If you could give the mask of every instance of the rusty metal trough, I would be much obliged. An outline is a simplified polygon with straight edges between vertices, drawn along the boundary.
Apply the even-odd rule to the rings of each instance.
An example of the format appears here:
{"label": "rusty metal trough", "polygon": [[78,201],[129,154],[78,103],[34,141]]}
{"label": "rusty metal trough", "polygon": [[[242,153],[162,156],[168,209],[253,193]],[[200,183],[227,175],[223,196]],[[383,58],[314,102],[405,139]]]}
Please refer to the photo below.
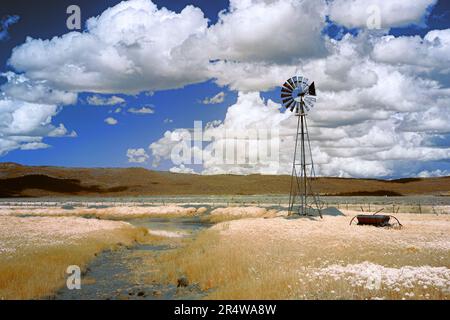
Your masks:
{"label": "rusty metal trough", "polygon": [[395,217],[390,215],[383,215],[369,214],[371,215],[365,214],[355,215],[351,220],[350,222],[350,226],[356,217],[357,221],[357,225],[370,225],[378,227],[380,227],[393,226],[389,223],[391,219],[391,218],[395,219],[398,224],[399,227],[403,227],[399,220]]}
{"label": "rusty metal trough", "polygon": [[358,225],[367,225],[384,226],[388,224],[390,219],[390,217],[385,215],[358,215],[356,216],[358,223]]}

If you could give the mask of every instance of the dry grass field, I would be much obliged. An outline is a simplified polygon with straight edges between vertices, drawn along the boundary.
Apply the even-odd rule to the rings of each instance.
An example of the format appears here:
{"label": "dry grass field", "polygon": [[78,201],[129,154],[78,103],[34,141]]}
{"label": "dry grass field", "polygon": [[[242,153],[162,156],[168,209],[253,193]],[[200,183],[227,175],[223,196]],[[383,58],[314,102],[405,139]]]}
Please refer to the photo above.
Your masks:
{"label": "dry grass field", "polygon": [[0,216],[0,299],[23,299],[48,297],[65,284],[66,270],[69,265],[77,265],[83,268],[99,252],[108,249],[113,249],[118,245],[130,245],[145,238],[147,233],[145,229],[136,228],[125,222],[90,219],[75,217],[34,217],[24,218],[9,216]]}
{"label": "dry grass field", "polygon": [[268,209],[261,207],[245,206],[247,207],[220,207],[212,210],[210,214],[203,217],[202,218],[203,221],[211,223],[217,223],[225,221],[241,219],[255,217],[273,217],[285,214],[288,212],[279,211],[272,209]]}
{"label": "dry grass field", "polygon": [[187,243],[184,249],[167,253],[160,257],[160,278],[171,283],[183,274],[191,282],[197,282],[203,289],[208,291],[207,299],[450,299],[450,216],[399,214],[398,218],[405,226],[401,229],[394,229],[349,225],[350,218],[358,212],[345,212],[346,216],[333,217],[327,216],[322,219],[253,218],[222,222],[203,232],[195,239]]}
{"label": "dry grass field", "polygon": [[95,218],[99,219],[120,220],[124,220],[147,217],[169,217],[190,216],[198,214],[198,212],[202,212],[201,208],[197,209],[193,207],[185,207],[173,205],[169,205],[167,206],[111,206],[95,208],[82,207],[67,209],[60,207],[34,207],[30,206],[22,207],[16,207],[0,206],[0,216],[8,216],[6,215],[19,216],[23,215],[30,216],[43,216],[64,217],[73,216]]}

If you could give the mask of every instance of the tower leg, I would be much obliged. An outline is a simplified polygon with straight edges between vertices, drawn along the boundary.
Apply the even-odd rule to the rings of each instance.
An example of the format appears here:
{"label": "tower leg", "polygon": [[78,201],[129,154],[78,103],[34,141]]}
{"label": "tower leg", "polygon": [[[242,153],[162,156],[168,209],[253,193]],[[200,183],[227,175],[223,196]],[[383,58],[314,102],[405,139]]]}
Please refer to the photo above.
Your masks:
{"label": "tower leg", "polygon": [[298,141],[300,122],[300,116],[298,116],[296,135],[295,141],[294,156],[293,164],[292,169],[290,187],[289,206],[288,213],[289,215],[293,214],[294,205],[297,194],[300,190],[299,189],[299,184],[297,172],[296,168],[297,154]]}
{"label": "tower leg", "polygon": [[307,177],[306,168],[305,144],[304,118],[305,116],[303,112],[300,116],[301,126],[301,184],[302,188],[301,192],[302,202],[301,213],[302,215],[306,215],[307,197],[306,181]]}

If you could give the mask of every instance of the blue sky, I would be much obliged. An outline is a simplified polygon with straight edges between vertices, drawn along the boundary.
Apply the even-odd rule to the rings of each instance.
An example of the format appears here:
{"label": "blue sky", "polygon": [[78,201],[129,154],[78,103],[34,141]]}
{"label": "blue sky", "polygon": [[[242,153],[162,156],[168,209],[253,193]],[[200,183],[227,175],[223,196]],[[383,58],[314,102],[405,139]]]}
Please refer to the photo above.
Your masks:
{"label": "blue sky", "polygon": [[[76,131],[76,137],[65,136],[57,137],[42,136],[42,141],[49,147],[30,150],[14,148],[4,153],[0,161],[10,161],[30,165],[50,165],[92,167],[109,167],[142,166],[150,168],[154,155],[147,147],[153,142],[157,142],[167,130],[174,131],[178,128],[192,128],[194,120],[201,120],[205,124],[211,121],[225,119],[229,106],[239,104],[238,92],[258,91],[265,105],[269,99],[279,104],[279,88],[271,85],[254,88],[239,87],[239,78],[221,80],[214,77],[207,78],[184,83],[181,88],[154,90],[149,86],[150,95],[144,92],[131,94],[123,90],[102,94],[93,90],[78,90],[76,103],[72,105],[58,105],[58,111],[51,116],[51,123],[57,126],[62,123],[69,132]],[[19,63],[8,63],[14,48],[22,45],[28,36],[35,39],[50,39],[56,36],[60,37],[69,32],[66,26],[67,15],[65,11],[69,4],[80,5],[83,29],[88,18],[101,15],[106,9],[115,5],[120,1],[5,1],[0,10],[0,17],[18,16],[18,21],[8,26],[6,37],[0,41],[0,64],[2,72],[10,71],[32,77],[31,70],[18,70]],[[441,150],[441,156],[432,156],[430,161],[409,158],[401,159],[393,157],[386,160],[389,164],[385,171],[374,165],[374,171],[344,172],[342,176],[370,176],[393,177],[417,174],[421,172],[447,173],[450,169],[449,160]],[[444,0],[428,7],[419,22],[399,27],[394,25],[384,33],[399,37],[417,35],[423,38],[430,30],[442,30],[450,28],[450,4]],[[178,14],[189,4],[199,8],[208,20],[208,27],[212,28],[218,21],[218,13],[229,8],[229,1],[155,1],[159,10],[163,7]],[[324,35],[341,42],[344,35],[349,34],[356,38],[364,29],[359,27],[346,27],[337,17],[334,22],[327,17],[327,23],[321,31]],[[450,146],[449,133],[443,128],[425,137],[420,147],[431,145],[447,151]],[[265,66],[288,65],[294,67],[302,62],[289,61],[285,54],[276,52],[271,56],[264,55]],[[450,83],[448,74],[432,70],[425,74],[420,69],[416,74],[425,79],[438,80],[444,89]],[[86,101],[94,95],[107,99],[114,96],[123,98],[126,102],[108,106],[93,106]],[[142,163],[129,163],[125,152],[129,149],[143,148],[150,158]],[[251,50],[243,54],[236,49],[237,54],[230,56],[230,60],[241,59],[240,63],[261,63],[260,58],[252,58],[256,54]],[[226,93],[224,100],[216,104],[202,104],[203,99],[212,97],[220,92]],[[149,107],[155,111],[150,114],[133,114],[127,109]],[[168,171],[173,165],[167,158],[155,169]],[[315,57],[304,55],[300,47],[298,54],[300,61],[312,61]],[[340,171],[323,169],[324,175],[341,175]],[[118,121],[114,126],[104,122],[110,116]],[[318,48],[317,59],[322,59],[323,55]],[[0,85],[7,82],[6,78],[1,78]],[[405,119],[417,116],[405,114]],[[332,124],[327,124],[323,127],[336,127]],[[320,123],[318,115],[314,122]],[[366,155],[364,161],[371,161]],[[404,72],[404,68],[399,67],[400,72]],[[122,111],[114,113],[118,107]],[[254,41],[250,46],[257,46]],[[349,157],[349,161],[357,161]],[[329,158],[334,154],[330,151]]]}

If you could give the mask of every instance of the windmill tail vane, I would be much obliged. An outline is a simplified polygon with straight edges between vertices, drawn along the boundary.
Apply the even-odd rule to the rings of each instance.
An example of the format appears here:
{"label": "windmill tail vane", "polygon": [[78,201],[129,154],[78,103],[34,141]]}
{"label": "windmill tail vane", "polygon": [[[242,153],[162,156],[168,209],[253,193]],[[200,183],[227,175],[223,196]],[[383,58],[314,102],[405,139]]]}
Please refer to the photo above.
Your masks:
{"label": "windmill tail vane", "polygon": [[314,82],[310,82],[307,78],[300,76],[294,76],[286,81],[282,86],[281,93],[281,97],[283,106],[295,114],[298,118],[295,139],[294,153],[291,177],[289,203],[289,215],[312,215],[317,214],[322,218],[321,203],[318,194],[314,193],[313,182],[315,179],[315,170],[311,150],[311,146],[306,118],[307,113],[312,109],[316,100],[316,91]]}

